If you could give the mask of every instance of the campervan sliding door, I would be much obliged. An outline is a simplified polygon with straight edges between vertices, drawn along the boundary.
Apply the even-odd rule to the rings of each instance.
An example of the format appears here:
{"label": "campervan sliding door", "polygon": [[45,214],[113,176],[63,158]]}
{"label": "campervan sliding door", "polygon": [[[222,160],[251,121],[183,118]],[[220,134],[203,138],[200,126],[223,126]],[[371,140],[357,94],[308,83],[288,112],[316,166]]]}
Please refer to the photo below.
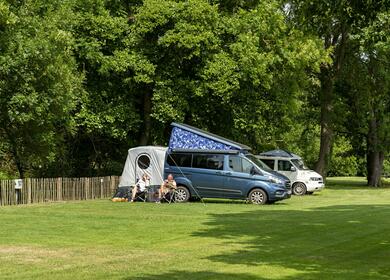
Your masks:
{"label": "campervan sliding door", "polygon": [[253,168],[253,164],[244,158],[234,155],[229,155],[228,170],[225,174],[226,174],[224,182],[224,188],[230,192],[233,198],[241,198],[245,197],[253,181],[253,175],[250,174],[251,169]]}
{"label": "campervan sliding door", "polygon": [[192,182],[193,186],[197,189],[201,197],[222,197],[220,192],[223,187],[223,169],[224,155],[216,154],[193,154],[192,175]]}

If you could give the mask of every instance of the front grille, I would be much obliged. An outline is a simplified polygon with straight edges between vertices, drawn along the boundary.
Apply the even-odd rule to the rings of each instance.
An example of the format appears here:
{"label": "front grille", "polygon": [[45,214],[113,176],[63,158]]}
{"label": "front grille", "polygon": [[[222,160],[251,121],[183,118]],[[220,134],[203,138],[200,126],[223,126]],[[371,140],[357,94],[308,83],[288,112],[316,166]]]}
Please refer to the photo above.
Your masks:
{"label": "front grille", "polygon": [[286,181],[285,186],[286,189],[291,189],[291,182],[290,181]]}

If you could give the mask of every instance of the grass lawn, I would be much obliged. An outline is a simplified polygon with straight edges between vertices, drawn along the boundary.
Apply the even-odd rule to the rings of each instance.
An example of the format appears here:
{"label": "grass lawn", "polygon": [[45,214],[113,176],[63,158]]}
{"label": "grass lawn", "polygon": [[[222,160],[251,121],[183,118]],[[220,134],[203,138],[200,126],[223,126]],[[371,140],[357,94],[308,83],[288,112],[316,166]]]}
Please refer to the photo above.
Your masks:
{"label": "grass lawn", "polygon": [[377,279],[390,279],[390,188],[369,188],[364,186],[361,179],[349,178],[330,179],[325,190],[321,193],[302,197],[296,197],[271,205],[259,206],[229,201],[208,201],[205,205],[198,203],[159,205],[148,203],[114,203],[106,200],[0,207],[0,279],[133,279],[140,280],[163,279]]}

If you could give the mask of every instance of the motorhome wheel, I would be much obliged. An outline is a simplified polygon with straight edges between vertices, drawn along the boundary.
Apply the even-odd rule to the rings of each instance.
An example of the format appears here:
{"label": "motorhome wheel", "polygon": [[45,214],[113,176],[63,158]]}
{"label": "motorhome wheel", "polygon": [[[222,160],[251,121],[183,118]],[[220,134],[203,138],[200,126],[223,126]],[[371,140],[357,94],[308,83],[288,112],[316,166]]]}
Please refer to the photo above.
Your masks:
{"label": "motorhome wheel", "polygon": [[293,184],[293,190],[292,190],[294,195],[296,195],[300,196],[305,194],[307,190],[305,184],[300,182]]}
{"label": "motorhome wheel", "polygon": [[249,193],[248,198],[249,202],[255,204],[265,204],[267,201],[267,194],[261,189],[254,189]]}

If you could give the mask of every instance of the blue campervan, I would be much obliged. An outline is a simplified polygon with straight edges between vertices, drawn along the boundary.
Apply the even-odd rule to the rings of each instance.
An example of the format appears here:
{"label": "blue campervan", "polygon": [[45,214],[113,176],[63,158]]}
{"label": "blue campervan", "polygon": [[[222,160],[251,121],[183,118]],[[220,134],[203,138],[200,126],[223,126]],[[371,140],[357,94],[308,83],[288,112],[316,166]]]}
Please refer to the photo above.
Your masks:
{"label": "blue campervan", "polygon": [[192,198],[216,198],[245,199],[254,204],[265,204],[289,198],[291,194],[290,182],[288,178],[269,169],[259,160],[249,152],[250,147],[184,124],[172,123],[172,131],[164,167],[164,175],[173,174],[178,186],[176,197],[176,202],[185,202]]}

